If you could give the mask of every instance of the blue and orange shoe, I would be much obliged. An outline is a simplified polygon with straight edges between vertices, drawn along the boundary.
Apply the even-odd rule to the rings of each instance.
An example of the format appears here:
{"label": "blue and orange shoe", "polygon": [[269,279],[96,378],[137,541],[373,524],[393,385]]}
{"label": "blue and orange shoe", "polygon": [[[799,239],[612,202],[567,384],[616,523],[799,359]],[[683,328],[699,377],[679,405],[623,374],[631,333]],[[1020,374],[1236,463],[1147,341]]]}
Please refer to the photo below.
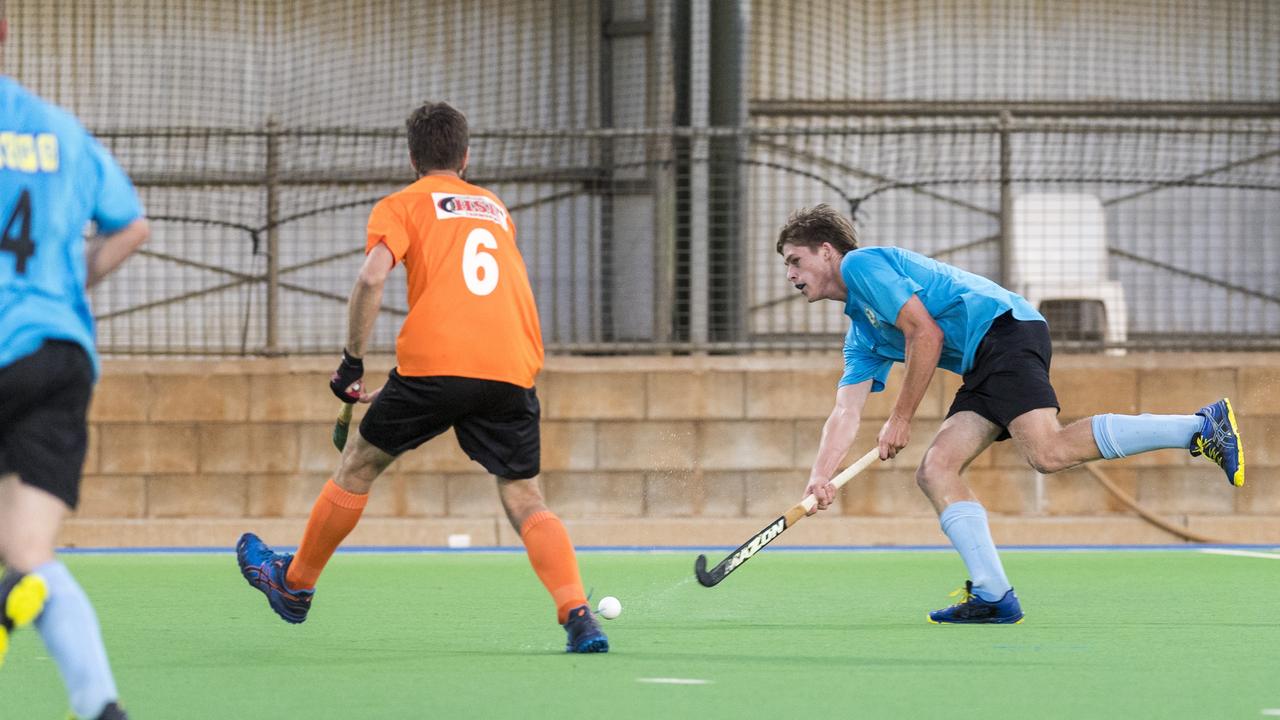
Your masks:
{"label": "blue and orange shoe", "polygon": [[8,572],[0,580],[0,666],[2,666],[9,644],[9,636],[12,632],[33,622],[42,611],[48,596],[48,588],[44,579],[38,575]]}
{"label": "blue and orange shoe", "polygon": [[933,624],[1016,624],[1022,622],[1024,615],[1014,590],[1010,588],[1000,600],[994,602],[986,601],[972,593],[972,581],[966,580],[965,587],[951,592],[950,596],[955,597],[963,595],[960,602],[951,606],[929,613],[927,620]]}
{"label": "blue and orange shoe", "polygon": [[582,605],[569,610],[567,622],[563,626],[567,633],[566,653],[606,653],[609,649],[609,642],[587,605]]}
{"label": "blue and orange shoe", "polygon": [[1202,455],[1216,463],[1225,472],[1228,482],[1235,487],[1243,486],[1245,466],[1243,447],[1237,422],[1229,399],[1225,398],[1199,410],[1196,414],[1204,418],[1204,422],[1201,431],[1194,435],[1189,450],[1193,457]]}
{"label": "blue and orange shoe", "polygon": [[236,547],[237,559],[242,574],[249,584],[265,594],[271,607],[284,621],[295,624],[304,622],[312,602],[315,590],[295,590],[288,587],[285,581],[288,568],[293,558],[291,554],[274,553],[259,537],[252,533],[245,533],[239,540]]}

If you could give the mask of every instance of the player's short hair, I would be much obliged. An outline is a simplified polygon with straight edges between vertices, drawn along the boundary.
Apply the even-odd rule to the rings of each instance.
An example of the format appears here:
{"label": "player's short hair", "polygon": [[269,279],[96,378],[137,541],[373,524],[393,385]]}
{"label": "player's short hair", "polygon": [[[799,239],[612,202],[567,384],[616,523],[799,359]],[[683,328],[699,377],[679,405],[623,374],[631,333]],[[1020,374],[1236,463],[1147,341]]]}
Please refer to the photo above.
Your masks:
{"label": "player's short hair", "polygon": [[776,248],[777,254],[782,255],[784,244],[804,246],[816,251],[823,243],[829,243],[842,254],[857,249],[857,238],[855,229],[849,221],[831,206],[824,203],[808,208],[802,208],[793,212],[779,233]]}
{"label": "player's short hair", "polygon": [[469,143],[469,133],[466,116],[446,102],[428,102],[412,112],[406,123],[410,156],[416,169],[422,174],[434,170],[461,170]]}

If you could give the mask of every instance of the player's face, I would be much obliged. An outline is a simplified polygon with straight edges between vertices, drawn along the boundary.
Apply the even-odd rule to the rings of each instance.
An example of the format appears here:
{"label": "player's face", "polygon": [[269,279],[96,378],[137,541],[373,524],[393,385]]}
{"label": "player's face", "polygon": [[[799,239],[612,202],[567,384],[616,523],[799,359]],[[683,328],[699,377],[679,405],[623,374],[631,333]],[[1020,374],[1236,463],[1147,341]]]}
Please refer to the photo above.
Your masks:
{"label": "player's face", "polygon": [[842,299],[835,277],[836,271],[831,260],[833,250],[825,244],[816,249],[788,243],[783,245],[783,258],[787,271],[787,280],[797,288],[810,303],[823,299]]}

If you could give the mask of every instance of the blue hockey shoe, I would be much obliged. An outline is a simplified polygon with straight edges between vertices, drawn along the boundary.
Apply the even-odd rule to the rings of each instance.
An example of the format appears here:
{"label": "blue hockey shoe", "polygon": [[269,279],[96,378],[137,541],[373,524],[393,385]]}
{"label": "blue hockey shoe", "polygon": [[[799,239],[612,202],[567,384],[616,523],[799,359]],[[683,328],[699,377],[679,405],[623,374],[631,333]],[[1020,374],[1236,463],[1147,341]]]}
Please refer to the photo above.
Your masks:
{"label": "blue hockey shoe", "polygon": [[954,597],[963,596],[959,603],[943,609],[931,612],[926,619],[933,624],[977,624],[981,623],[1000,624],[1014,624],[1021,623],[1024,616],[1018,599],[1013,589],[1008,590],[1000,600],[993,602],[986,601],[972,593],[972,581],[966,580],[965,588],[951,592],[950,596]]}
{"label": "blue hockey shoe", "polygon": [[575,653],[604,653],[609,651],[608,639],[601,629],[597,621],[587,605],[582,605],[570,610],[568,614],[568,620],[563,626],[567,633],[566,652]]}
{"label": "blue hockey shoe", "polygon": [[1193,457],[1202,455],[1216,463],[1225,473],[1229,484],[1238,487],[1243,486],[1245,466],[1243,447],[1238,426],[1229,399],[1225,398],[1199,410],[1196,414],[1204,418],[1204,422],[1201,431],[1193,436],[1189,450]]}
{"label": "blue hockey shoe", "polygon": [[242,574],[251,586],[265,594],[272,609],[285,621],[295,624],[304,622],[312,602],[315,590],[295,590],[287,587],[285,580],[288,568],[293,558],[291,554],[274,553],[259,537],[252,533],[242,535],[236,546],[237,559]]}
{"label": "blue hockey shoe", "polygon": [[37,575],[8,572],[0,580],[0,665],[2,667],[9,643],[8,637],[14,630],[24,627],[34,621],[42,611],[48,595],[48,588],[44,579]]}

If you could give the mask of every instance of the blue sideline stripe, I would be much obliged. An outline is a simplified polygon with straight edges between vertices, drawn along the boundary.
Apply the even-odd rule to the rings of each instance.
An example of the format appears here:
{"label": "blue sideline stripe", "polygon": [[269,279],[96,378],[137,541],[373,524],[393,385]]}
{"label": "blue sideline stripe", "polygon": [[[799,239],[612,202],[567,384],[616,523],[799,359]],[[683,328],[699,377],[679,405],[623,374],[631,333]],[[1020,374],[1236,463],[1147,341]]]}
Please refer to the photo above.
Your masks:
{"label": "blue sideline stripe", "polygon": [[[1205,549],[1280,550],[1275,544],[1171,544],[1167,545],[1019,545],[1001,546],[1000,551],[1035,552],[1132,552],[1155,551],[1197,551]],[[523,553],[525,548],[518,546],[455,548],[441,546],[368,546],[339,548],[338,552],[344,554],[488,554]],[[867,553],[926,552],[954,551],[950,545],[926,545],[880,546],[837,545],[833,546],[792,546],[770,547],[768,552]],[[223,554],[234,552],[234,547],[222,547],[60,548],[58,554],[83,555]],[[614,546],[587,546],[575,548],[580,553],[610,552],[663,554],[713,552],[729,553],[738,546],[652,546],[618,545]],[[290,552],[297,549],[291,546],[281,546],[276,549]]]}

